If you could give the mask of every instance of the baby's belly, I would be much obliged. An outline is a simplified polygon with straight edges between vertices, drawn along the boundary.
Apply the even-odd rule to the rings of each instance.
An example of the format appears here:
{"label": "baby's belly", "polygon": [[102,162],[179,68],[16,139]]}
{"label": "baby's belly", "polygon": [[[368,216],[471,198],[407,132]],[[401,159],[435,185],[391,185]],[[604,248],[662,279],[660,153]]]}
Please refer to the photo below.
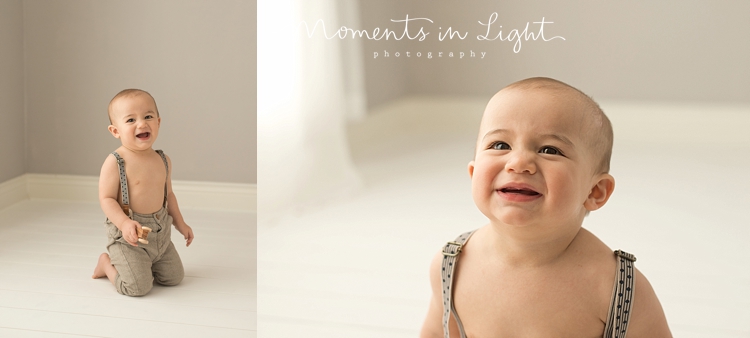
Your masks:
{"label": "baby's belly", "polygon": [[143,186],[134,185],[130,190],[130,207],[134,212],[144,214],[149,214],[157,212],[162,208],[164,200],[164,189],[148,189]]}

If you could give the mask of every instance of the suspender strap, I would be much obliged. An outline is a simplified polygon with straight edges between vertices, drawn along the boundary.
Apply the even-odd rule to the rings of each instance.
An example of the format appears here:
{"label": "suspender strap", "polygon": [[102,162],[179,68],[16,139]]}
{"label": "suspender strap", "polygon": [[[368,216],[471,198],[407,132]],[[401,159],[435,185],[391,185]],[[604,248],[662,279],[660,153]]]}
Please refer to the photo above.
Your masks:
{"label": "suspender strap", "polygon": [[167,183],[169,179],[169,173],[168,162],[162,150],[156,150],[156,151],[161,157],[164,163],[166,170],[167,177],[165,182],[164,191],[164,196],[163,207],[167,209],[167,196],[168,198],[167,191]]}
{"label": "suspender strap", "polygon": [[115,157],[117,161],[119,170],[120,186],[122,204],[121,207],[123,211],[126,215],[132,219],[132,212],[129,206],[129,199],[128,188],[125,170],[124,161],[116,151],[112,152]]}
{"label": "suspender strap", "polygon": [[613,297],[609,312],[604,334],[604,338],[625,338],[627,333],[627,327],[631,310],[635,283],[635,271],[634,264],[636,257],[629,253],[619,250],[615,250],[618,259],[615,281],[613,289]]}
{"label": "suspender strap", "polygon": [[456,312],[453,302],[452,290],[455,269],[459,255],[463,247],[475,230],[461,234],[454,242],[448,242],[443,248],[442,275],[443,307],[443,329],[445,338],[450,338],[449,327],[450,315],[452,313],[458,325],[461,338],[466,338],[462,323]]}

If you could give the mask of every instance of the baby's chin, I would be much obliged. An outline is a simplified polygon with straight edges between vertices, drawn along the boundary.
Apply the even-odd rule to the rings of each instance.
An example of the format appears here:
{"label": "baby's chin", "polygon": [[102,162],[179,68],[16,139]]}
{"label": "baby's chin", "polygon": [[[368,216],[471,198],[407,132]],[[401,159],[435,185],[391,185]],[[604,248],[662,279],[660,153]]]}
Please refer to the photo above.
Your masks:
{"label": "baby's chin", "polygon": [[513,217],[504,217],[499,219],[495,222],[491,222],[494,224],[501,227],[516,228],[528,228],[533,226],[538,222],[534,222],[531,218]]}
{"label": "baby's chin", "polygon": [[575,214],[564,214],[548,215],[544,216],[540,211],[525,211],[516,210],[516,212],[511,211],[494,215],[493,223],[501,227],[519,229],[526,228],[530,229],[541,228],[548,228],[551,226],[561,231],[566,233],[571,230],[571,227],[580,228],[582,225],[585,213]]}
{"label": "baby's chin", "polygon": [[540,221],[538,213],[527,210],[510,210],[506,209],[490,215],[485,214],[490,219],[492,224],[502,227],[508,227],[519,228],[532,226]]}
{"label": "baby's chin", "polygon": [[498,225],[496,226],[511,228],[533,228],[550,224],[571,223],[575,223],[577,220],[569,219],[570,215],[544,215],[544,212],[536,208],[532,208],[526,209],[519,206],[505,206],[500,210],[496,210],[493,214],[488,217],[491,221],[491,223]]}

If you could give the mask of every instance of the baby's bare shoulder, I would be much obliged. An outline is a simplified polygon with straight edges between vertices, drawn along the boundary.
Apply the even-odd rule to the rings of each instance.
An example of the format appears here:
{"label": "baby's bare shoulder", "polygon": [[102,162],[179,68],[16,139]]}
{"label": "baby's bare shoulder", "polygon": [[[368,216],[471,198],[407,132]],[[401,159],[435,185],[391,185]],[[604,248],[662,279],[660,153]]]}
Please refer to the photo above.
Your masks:
{"label": "baby's bare shoulder", "polygon": [[112,167],[113,166],[117,167],[117,161],[113,153],[108,153],[103,163],[103,167],[106,166]]}
{"label": "baby's bare shoulder", "polygon": [[573,275],[579,275],[589,283],[589,288],[593,288],[599,292],[595,292],[601,300],[607,301],[611,293],[611,289],[614,282],[614,277],[617,264],[617,260],[613,250],[602,241],[586,229],[581,228],[579,233],[571,244],[568,250],[568,256],[565,261],[567,266],[575,268],[563,270]]}
{"label": "baby's bare shoulder", "polygon": [[616,263],[614,251],[596,236],[584,228],[581,228],[578,234],[569,247],[568,252],[576,260],[599,269],[610,269],[614,274],[614,264]]}
{"label": "baby's bare shoulder", "polygon": [[[663,310],[654,290],[644,275],[636,267],[635,282],[635,287],[632,316],[628,328],[628,337],[671,337]],[[579,244],[582,254],[578,259],[583,263],[587,263],[591,268],[591,274],[600,276],[597,284],[602,296],[609,295],[605,299],[608,303],[611,302],[611,289],[615,279],[614,275],[617,263],[617,258],[613,251],[594,235],[582,228],[581,240]]]}
{"label": "baby's bare shoulder", "polygon": [[628,337],[672,337],[663,309],[657,296],[652,286],[643,274],[636,268],[635,289],[633,303],[632,315],[628,329]]}
{"label": "baby's bare shoulder", "polygon": [[100,183],[103,178],[106,181],[117,180],[119,173],[118,164],[116,159],[113,154],[108,154],[103,163],[100,173]]}
{"label": "baby's bare shoulder", "polygon": [[117,199],[117,195],[119,187],[119,171],[117,161],[113,154],[109,154],[104,161],[100,172],[99,181],[99,198],[112,198]]}

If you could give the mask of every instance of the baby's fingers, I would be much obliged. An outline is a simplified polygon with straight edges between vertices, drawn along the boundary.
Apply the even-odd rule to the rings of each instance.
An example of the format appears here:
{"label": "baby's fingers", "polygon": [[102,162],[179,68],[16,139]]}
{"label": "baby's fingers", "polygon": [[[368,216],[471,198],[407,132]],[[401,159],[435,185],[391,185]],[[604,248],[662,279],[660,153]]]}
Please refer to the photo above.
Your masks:
{"label": "baby's fingers", "polygon": [[186,245],[187,246],[189,246],[194,238],[194,236],[192,230],[189,230],[187,234],[185,235]]}
{"label": "baby's fingers", "polygon": [[138,240],[137,242],[138,237],[133,238],[129,238],[132,236],[126,236],[124,237],[127,243],[133,246],[138,246]]}

